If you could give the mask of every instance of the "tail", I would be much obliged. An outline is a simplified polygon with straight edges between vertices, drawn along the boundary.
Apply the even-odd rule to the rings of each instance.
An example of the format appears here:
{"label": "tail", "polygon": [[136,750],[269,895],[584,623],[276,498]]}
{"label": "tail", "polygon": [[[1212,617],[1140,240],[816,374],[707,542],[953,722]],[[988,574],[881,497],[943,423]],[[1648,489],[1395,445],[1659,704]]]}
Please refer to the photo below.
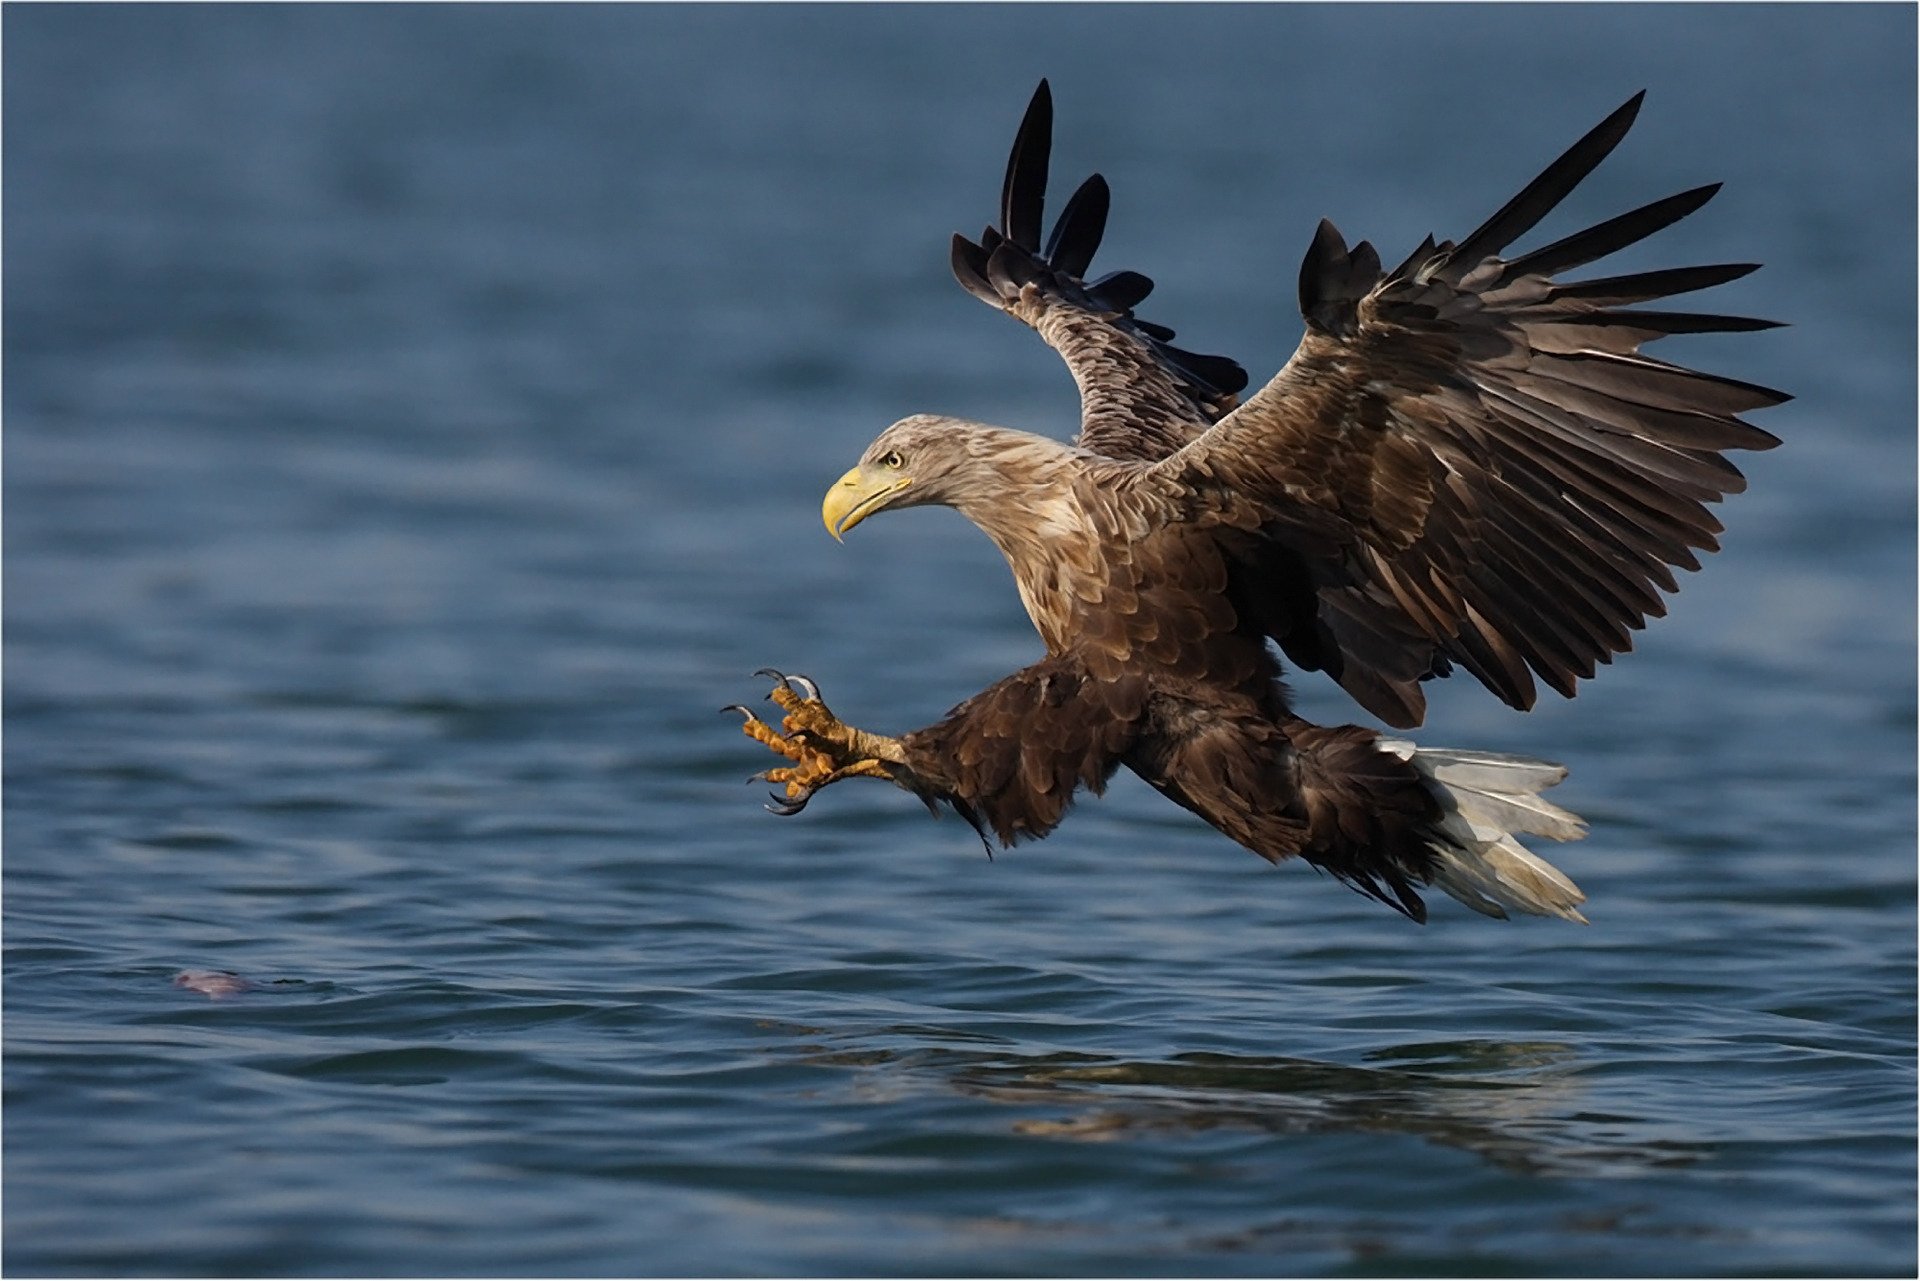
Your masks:
{"label": "tail", "polygon": [[1567,776],[1565,766],[1521,756],[1415,746],[1409,741],[1380,738],[1378,748],[1410,763],[1426,782],[1446,815],[1438,828],[1443,841],[1434,845],[1439,858],[1431,883],[1475,911],[1505,920],[1509,910],[1588,923],[1577,909],[1586,897],[1563,873],[1516,841],[1516,832],[1562,841],[1582,838],[1587,830],[1582,819],[1538,795]]}

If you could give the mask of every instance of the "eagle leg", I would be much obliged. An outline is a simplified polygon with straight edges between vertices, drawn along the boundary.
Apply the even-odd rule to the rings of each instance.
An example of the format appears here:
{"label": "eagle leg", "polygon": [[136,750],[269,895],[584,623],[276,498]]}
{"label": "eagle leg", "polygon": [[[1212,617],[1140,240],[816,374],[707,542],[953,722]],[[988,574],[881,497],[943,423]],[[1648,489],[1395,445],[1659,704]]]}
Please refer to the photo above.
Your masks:
{"label": "eagle leg", "polygon": [[898,783],[906,781],[905,752],[898,740],[861,731],[838,720],[819,697],[817,686],[803,676],[788,677],[769,668],[756,673],[776,680],[768,697],[785,713],[779,731],[754,716],[739,704],[725,709],[744,713],[743,732],[795,764],[766,770],[754,778],[781,785],[785,794],[776,793],[769,809],[784,816],[800,812],[819,789],[849,777],[874,777]]}

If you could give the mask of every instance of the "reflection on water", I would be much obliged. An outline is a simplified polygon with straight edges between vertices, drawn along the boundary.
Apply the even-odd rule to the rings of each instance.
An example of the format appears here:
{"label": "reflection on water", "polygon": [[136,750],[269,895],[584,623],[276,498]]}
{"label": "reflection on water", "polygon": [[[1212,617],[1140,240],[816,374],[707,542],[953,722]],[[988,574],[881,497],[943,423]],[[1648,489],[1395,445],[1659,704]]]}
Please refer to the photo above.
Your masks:
{"label": "reflection on water", "polygon": [[[1272,1135],[1353,1133],[1409,1135],[1476,1154],[1509,1172],[1554,1177],[1578,1177],[1688,1164],[1705,1151],[1705,1145],[1629,1138],[1639,1119],[1582,1108],[1579,1057],[1573,1047],[1559,1042],[1467,1040],[1376,1049],[1366,1056],[1389,1066],[1363,1066],[1304,1058],[1195,1052],[1146,1061],[1076,1053],[1024,1055],[932,1046],[920,1049],[805,1049],[800,1063],[875,1070],[856,1087],[861,1097],[891,1097],[916,1087],[911,1077],[938,1076],[951,1089],[1007,1105],[1060,1109],[1060,1116],[1017,1118],[1009,1127],[1019,1135],[1095,1142],[1235,1128]],[[930,1028],[889,1028],[924,1041]]]}

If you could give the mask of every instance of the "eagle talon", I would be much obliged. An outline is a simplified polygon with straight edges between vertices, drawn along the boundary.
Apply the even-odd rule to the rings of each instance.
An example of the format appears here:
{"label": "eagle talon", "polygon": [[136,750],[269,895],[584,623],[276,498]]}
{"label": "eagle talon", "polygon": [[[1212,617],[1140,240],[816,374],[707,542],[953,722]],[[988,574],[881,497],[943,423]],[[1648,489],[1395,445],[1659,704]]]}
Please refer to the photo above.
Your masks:
{"label": "eagle talon", "polygon": [[775,682],[767,697],[784,712],[778,728],[737,704],[728,708],[745,714],[744,733],[791,763],[760,772],[750,779],[784,787],[773,795],[769,811],[786,817],[799,812],[818,789],[848,777],[873,777],[898,782],[900,761],[896,741],[868,734],[838,720],[821,699],[818,685],[805,675],[789,675],[768,667],[754,674]]}
{"label": "eagle talon", "polygon": [[813,702],[820,701],[819,687],[810,677],[798,674],[790,675],[769,667],[757,670],[753,675],[774,681],[774,687],[766,697],[787,707],[787,700]]}
{"label": "eagle talon", "polygon": [[773,802],[764,804],[764,808],[777,816],[790,817],[799,813],[804,809],[813,794],[809,791],[796,800],[789,800],[781,797],[779,793],[770,793]]}

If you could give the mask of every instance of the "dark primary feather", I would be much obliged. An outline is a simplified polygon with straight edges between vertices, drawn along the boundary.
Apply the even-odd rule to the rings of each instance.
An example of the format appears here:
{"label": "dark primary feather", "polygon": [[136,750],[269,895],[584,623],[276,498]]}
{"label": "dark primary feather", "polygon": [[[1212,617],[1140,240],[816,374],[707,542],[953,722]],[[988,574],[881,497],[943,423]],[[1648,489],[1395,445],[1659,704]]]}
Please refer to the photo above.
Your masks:
{"label": "dark primary feather", "polygon": [[1760,263],[1743,263],[1659,270],[1578,282],[1555,283],[1551,293],[1556,300],[1585,302],[1595,307],[1628,305],[1696,291],[1739,279],[1759,269]]}
{"label": "dark primary feather", "polygon": [[1038,250],[1043,219],[1044,197],[1049,165],[1052,124],[1052,103],[1049,85],[1043,79],[1029,103],[1008,160],[1001,196],[1001,231],[1012,243],[1030,251]]}
{"label": "dark primary feather", "polygon": [[1127,311],[1149,296],[1154,286],[1152,280],[1138,272],[1121,270],[1105,275],[1087,286],[1087,293],[1095,304],[1106,310]]}
{"label": "dark primary feather", "polygon": [[1010,155],[1002,190],[1000,226],[986,229],[977,242],[955,234],[951,260],[956,280],[974,296],[1028,323],[1062,354],[1082,391],[1083,409],[1080,445],[1118,457],[1158,458],[1180,447],[1233,408],[1249,380],[1244,370],[1229,358],[1193,353],[1171,345],[1172,329],[1135,318],[1131,310],[1149,295],[1153,281],[1138,272],[1120,271],[1088,284],[1084,278],[1104,234],[1111,199],[1106,180],[1095,173],[1073,193],[1042,248],[1044,195],[1049,169],[1052,117],[1050,89],[1043,79],[1029,104]]}
{"label": "dark primary feather", "polygon": [[1644,90],[1636,94],[1560,156],[1503,207],[1442,258],[1442,270],[1451,270],[1450,281],[1457,284],[1464,271],[1495,255],[1534,226],[1569,193],[1614,149],[1632,126],[1645,95]]}
{"label": "dark primary feather", "polygon": [[[1697,569],[1696,551],[1714,551],[1720,526],[1705,506],[1745,486],[1723,450],[1772,448],[1778,439],[1737,416],[1789,398],[1771,389],[1643,356],[1640,346],[1672,333],[1760,330],[1773,322],[1742,317],[1619,308],[1721,283],[1753,270],[1748,264],[1684,268],[1565,283],[1549,273],[1585,264],[1646,237],[1702,207],[1718,188],[1705,186],[1640,207],[1509,261],[1496,254],[1535,225],[1624,137],[1641,100],[1636,94],[1457,246],[1427,242],[1389,275],[1365,241],[1352,249],[1323,221],[1300,271],[1300,305],[1309,330],[1298,352],[1269,384],[1161,469],[1218,498],[1210,520],[1269,533],[1251,571],[1312,577],[1314,611],[1271,621],[1270,632],[1297,663],[1327,670],[1373,713],[1398,726],[1418,724],[1425,711],[1419,681],[1459,664],[1516,708],[1533,704],[1536,678],[1563,694],[1632,644],[1630,633],[1664,610],[1658,593],[1677,587],[1670,568]],[[1304,561],[1287,550],[1309,524],[1323,537],[1331,521],[1341,552]]]}
{"label": "dark primary feather", "polygon": [[1534,274],[1547,276],[1585,264],[1639,241],[1696,211],[1721,190],[1721,184],[1713,183],[1657,201],[1535,250],[1507,264],[1507,271],[1514,275]]}
{"label": "dark primary feather", "polygon": [[1043,256],[1056,273],[1076,278],[1083,277],[1103,237],[1110,204],[1110,191],[1102,175],[1093,174],[1077,189],[1060,216],[1043,252]]}

